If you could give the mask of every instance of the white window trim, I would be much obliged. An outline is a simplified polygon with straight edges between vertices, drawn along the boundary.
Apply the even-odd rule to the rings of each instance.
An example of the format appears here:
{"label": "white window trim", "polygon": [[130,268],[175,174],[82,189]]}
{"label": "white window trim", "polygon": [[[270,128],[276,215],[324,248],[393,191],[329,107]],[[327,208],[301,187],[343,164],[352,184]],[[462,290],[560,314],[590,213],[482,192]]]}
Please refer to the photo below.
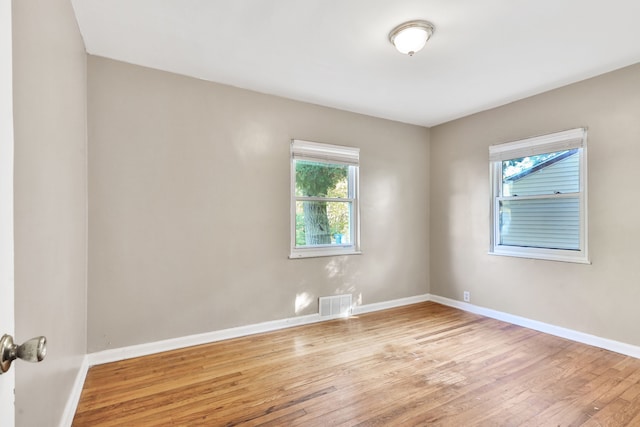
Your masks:
{"label": "white window trim", "polygon": [[[290,259],[361,254],[360,245],[360,216],[359,193],[359,148],[334,145],[294,139],[291,143],[290,156],[290,197],[291,201],[290,214]],[[328,245],[308,247],[296,247],[296,206],[295,183],[295,160],[306,160],[318,162],[356,166],[350,170],[349,184],[354,197],[347,199],[335,199],[341,202],[348,201],[352,203],[351,216],[351,229],[350,244],[340,245]],[[328,197],[321,200],[330,200]]]}
{"label": "white window trim", "polygon": [[[490,201],[490,245],[489,254],[496,255],[536,259],[577,263],[590,264],[588,252],[587,165],[587,128],[577,128],[569,130],[492,146],[489,147],[491,200]],[[557,151],[567,150],[579,147],[580,165],[580,191],[579,195],[580,203],[580,250],[570,250],[510,246],[498,244],[500,233],[498,217],[500,196],[502,192],[502,161],[517,158]]]}

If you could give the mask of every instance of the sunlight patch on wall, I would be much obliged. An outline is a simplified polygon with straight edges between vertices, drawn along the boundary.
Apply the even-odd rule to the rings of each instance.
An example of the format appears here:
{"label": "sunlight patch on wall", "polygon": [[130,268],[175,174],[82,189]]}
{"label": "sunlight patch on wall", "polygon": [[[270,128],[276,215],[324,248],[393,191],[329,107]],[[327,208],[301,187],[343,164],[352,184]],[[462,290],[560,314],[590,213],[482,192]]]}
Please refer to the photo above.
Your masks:
{"label": "sunlight patch on wall", "polygon": [[295,305],[295,314],[299,314],[305,309],[313,303],[315,299],[312,295],[306,292],[296,294]]}
{"label": "sunlight patch on wall", "polygon": [[325,268],[328,278],[332,279],[340,275],[344,274],[345,264],[345,260],[340,258],[336,258],[328,262]]}
{"label": "sunlight patch on wall", "polygon": [[359,293],[356,298],[355,298],[353,302],[353,306],[361,306],[362,304],[362,293]]}
{"label": "sunlight patch on wall", "polygon": [[362,281],[363,274],[361,272],[348,257],[337,257],[331,260],[324,266],[328,278],[337,282],[336,286],[333,291],[333,295],[348,294],[352,294],[354,298],[353,304],[358,305],[362,305],[362,292],[358,292],[362,287],[357,285]]}

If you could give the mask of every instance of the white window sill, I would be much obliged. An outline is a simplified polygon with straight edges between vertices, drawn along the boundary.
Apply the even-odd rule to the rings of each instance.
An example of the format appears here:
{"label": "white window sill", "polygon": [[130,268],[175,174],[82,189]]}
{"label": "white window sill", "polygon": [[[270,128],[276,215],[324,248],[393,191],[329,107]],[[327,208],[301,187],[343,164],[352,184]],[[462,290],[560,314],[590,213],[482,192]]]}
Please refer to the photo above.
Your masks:
{"label": "white window sill", "polygon": [[562,262],[585,264],[591,264],[591,262],[585,254],[571,251],[558,251],[530,248],[512,248],[506,249],[501,247],[488,252],[489,255],[505,256],[523,258],[544,260]]}
{"label": "white window sill", "polygon": [[320,248],[296,249],[291,252],[288,259],[314,258],[319,257],[337,256],[350,255],[358,255],[362,254],[362,252],[352,247],[324,247]]}

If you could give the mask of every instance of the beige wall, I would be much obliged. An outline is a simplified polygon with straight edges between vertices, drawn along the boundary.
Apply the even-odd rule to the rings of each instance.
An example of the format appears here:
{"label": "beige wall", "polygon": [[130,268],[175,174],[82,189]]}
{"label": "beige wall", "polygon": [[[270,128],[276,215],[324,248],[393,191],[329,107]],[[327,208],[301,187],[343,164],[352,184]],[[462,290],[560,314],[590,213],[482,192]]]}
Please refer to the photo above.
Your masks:
{"label": "beige wall", "polygon": [[[366,304],[428,293],[429,205],[429,136],[428,129],[301,103],[91,56],[88,60],[89,124],[89,267],[88,348],[91,352],[318,312],[316,297],[349,292]],[[289,260],[289,142],[293,138],[361,147],[362,255],[355,256]],[[296,311],[295,302],[306,296],[311,304]]]}
{"label": "beige wall", "polygon": [[13,2],[15,167],[15,287],[16,339],[20,342],[37,335],[45,335],[48,339],[48,353],[44,362],[34,365],[22,362],[16,363],[16,426],[58,426],[86,349],[87,176],[86,171],[86,55],[69,0],[54,0],[48,1],[22,0]]}
{"label": "beige wall", "polygon": [[[463,291],[470,291],[473,304],[640,346],[639,323],[640,237],[640,166],[640,64],[432,128],[431,135],[431,293],[461,301]],[[494,256],[489,256],[489,204],[488,149],[489,145],[581,126],[588,126],[588,188],[589,242],[592,265],[585,265]]]}

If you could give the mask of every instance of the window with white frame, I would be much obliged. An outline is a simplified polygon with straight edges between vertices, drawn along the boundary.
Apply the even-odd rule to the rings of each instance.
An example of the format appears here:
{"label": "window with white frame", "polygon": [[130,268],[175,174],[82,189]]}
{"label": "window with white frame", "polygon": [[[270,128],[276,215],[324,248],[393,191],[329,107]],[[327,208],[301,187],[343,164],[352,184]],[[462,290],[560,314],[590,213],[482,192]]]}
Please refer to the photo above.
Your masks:
{"label": "window with white frame", "polygon": [[586,129],[579,128],[521,140],[489,147],[491,186],[491,254],[572,262],[588,263],[587,240],[587,194]]}
{"label": "window with white frame", "polygon": [[293,139],[291,146],[291,258],[354,254],[359,253],[359,209],[358,198],[359,148],[348,147]]}

